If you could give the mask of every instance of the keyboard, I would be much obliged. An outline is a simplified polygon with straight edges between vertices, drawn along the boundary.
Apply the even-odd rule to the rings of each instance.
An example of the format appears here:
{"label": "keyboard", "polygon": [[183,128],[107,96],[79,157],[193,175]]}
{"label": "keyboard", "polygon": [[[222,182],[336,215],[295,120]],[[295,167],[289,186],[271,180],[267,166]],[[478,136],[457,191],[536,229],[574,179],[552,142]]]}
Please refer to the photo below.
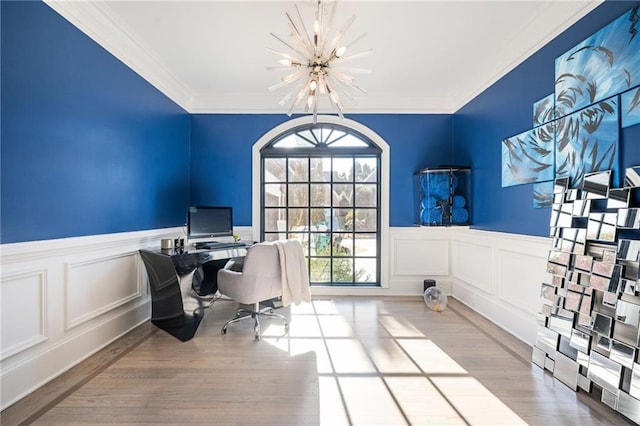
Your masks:
{"label": "keyboard", "polygon": [[195,245],[196,249],[203,249],[214,250],[227,248],[244,247],[246,244],[242,242],[211,242],[207,243],[196,243]]}

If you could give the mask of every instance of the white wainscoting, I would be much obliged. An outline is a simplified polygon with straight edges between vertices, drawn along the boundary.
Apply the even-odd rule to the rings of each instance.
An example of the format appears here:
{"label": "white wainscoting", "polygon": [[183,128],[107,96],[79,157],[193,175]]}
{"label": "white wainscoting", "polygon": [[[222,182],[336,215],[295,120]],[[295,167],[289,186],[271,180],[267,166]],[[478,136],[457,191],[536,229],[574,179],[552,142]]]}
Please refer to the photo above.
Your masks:
{"label": "white wainscoting", "polygon": [[550,278],[546,271],[546,264],[551,241],[547,238],[490,232],[459,228],[453,229],[451,242],[452,284],[451,295],[523,341],[531,345],[535,342],[537,327],[536,317],[540,307],[540,290],[542,282],[547,282]]}
{"label": "white wainscoting", "polygon": [[178,237],[183,231],[182,227],[159,230],[134,232],[2,245],[2,275],[0,283],[1,340],[0,357],[1,409],[5,408],[86,358],[151,317],[145,270],[138,256],[138,248],[160,247],[160,239]]}
{"label": "white wainscoting", "polygon": [[[5,408],[150,318],[150,306],[144,268],[136,252],[141,248],[158,248],[162,238],[175,238],[184,232],[183,228],[167,229],[2,245],[2,280],[0,284],[1,339],[0,354],[1,408]],[[424,279],[434,279],[439,287],[527,343],[533,344],[536,335],[540,284],[549,279],[545,271],[550,241],[546,238],[488,232],[464,228],[394,227],[383,233],[381,248],[381,266],[382,288],[345,288],[313,287],[313,296],[334,295],[422,295]],[[237,227],[234,231],[244,240],[252,240],[252,227]]]}

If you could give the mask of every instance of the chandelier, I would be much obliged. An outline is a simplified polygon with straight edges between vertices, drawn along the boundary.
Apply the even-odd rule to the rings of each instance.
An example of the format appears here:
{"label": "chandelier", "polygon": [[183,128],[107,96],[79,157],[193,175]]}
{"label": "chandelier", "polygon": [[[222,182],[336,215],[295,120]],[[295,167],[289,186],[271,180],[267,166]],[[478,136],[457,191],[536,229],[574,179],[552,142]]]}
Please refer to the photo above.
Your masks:
{"label": "chandelier", "polygon": [[355,99],[348,92],[355,91],[366,95],[366,91],[355,84],[355,78],[348,74],[369,74],[370,70],[358,68],[340,68],[341,65],[372,53],[371,49],[347,55],[353,46],[365,37],[365,33],[347,43],[342,39],[357,16],[352,15],[337,32],[332,34],[337,2],[332,2],[328,10],[322,0],[316,0],[316,11],[312,26],[307,27],[298,7],[294,5],[294,13],[286,13],[290,33],[288,41],[273,33],[269,33],[289,50],[285,52],[270,49],[266,50],[280,57],[279,66],[267,67],[268,70],[286,70],[290,71],[276,84],[268,88],[271,92],[289,86],[289,91],[280,102],[280,106],[290,105],[287,114],[290,116],[298,105],[305,101],[304,113],[313,113],[313,122],[317,123],[317,115],[321,98],[327,99],[330,106],[343,119],[343,104],[338,91],[355,103]]}

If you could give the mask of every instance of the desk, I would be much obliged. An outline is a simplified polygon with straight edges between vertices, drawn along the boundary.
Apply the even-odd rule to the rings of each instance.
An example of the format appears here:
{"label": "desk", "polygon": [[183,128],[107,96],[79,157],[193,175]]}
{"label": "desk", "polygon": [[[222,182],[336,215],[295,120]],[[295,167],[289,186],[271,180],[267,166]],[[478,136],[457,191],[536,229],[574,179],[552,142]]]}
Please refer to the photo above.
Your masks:
{"label": "desk", "polygon": [[217,271],[225,266],[230,260],[243,258],[251,244],[243,246],[206,249],[196,249],[190,245],[179,251],[171,250],[162,250],[161,253],[169,255],[179,276],[184,276],[193,272],[193,277],[192,288],[200,295],[214,294],[217,290]]}

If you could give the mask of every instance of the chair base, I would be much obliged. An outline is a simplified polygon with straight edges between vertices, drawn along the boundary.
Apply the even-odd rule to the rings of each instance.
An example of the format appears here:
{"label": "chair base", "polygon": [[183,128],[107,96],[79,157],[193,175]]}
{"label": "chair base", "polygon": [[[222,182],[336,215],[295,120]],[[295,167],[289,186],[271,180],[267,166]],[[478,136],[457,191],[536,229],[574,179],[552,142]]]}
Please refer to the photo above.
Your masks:
{"label": "chair base", "polygon": [[260,316],[275,318],[278,318],[284,321],[285,327],[285,334],[287,334],[289,330],[289,324],[287,319],[282,315],[274,313],[273,307],[267,307],[260,309],[259,303],[254,303],[254,310],[240,309],[238,310],[235,317],[227,321],[223,326],[221,330],[221,334],[226,334],[228,326],[233,323],[247,319],[252,318],[254,319],[254,337],[256,341],[260,341],[260,330],[261,332]]}

